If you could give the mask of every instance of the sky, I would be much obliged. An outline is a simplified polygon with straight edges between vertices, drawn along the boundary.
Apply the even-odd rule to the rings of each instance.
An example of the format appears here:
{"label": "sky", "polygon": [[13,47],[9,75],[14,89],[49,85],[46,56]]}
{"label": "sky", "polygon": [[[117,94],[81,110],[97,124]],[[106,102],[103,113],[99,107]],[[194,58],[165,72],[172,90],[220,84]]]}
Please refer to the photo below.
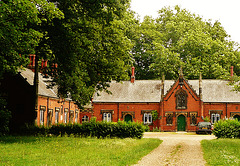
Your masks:
{"label": "sky", "polygon": [[210,19],[214,21],[218,20],[224,28],[226,30],[227,34],[231,36],[230,38],[231,40],[239,43],[240,45],[240,0],[131,0],[131,9],[137,13],[140,17],[141,22],[142,21],[145,15],[151,16],[155,19],[158,15],[158,10],[166,6],[174,7],[175,5],[179,5],[181,9],[185,8],[186,9],[192,13],[198,14],[199,15],[206,20]]}

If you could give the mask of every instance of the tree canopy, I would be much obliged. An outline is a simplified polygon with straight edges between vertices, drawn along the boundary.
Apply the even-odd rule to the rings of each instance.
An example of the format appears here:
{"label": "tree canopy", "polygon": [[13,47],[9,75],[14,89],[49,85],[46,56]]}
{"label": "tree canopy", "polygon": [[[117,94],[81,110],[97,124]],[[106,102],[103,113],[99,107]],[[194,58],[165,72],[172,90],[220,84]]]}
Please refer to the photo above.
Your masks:
{"label": "tree canopy", "polygon": [[50,3],[44,0],[23,0],[19,1],[15,0],[11,0],[7,1],[3,0],[0,3],[0,48],[1,46],[0,55],[0,69],[1,67],[0,75],[0,79],[4,72],[15,72],[21,67],[26,66],[29,62],[29,54],[36,54],[36,48],[44,37],[44,31],[39,27],[46,22],[50,21],[54,18],[59,18],[62,16],[61,12],[57,9],[53,3]]}
{"label": "tree canopy", "polygon": [[240,73],[240,55],[237,43],[229,40],[229,36],[221,25],[221,23],[217,21],[213,22],[210,20],[206,21],[199,16],[191,13],[184,9],[181,9],[177,6],[174,8],[166,7],[160,10],[159,11],[159,15],[156,19],[146,16],[140,26],[139,37],[136,41],[136,45],[133,50],[133,52],[137,72],[145,74],[141,75],[139,79],[149,79],[149,75],[151,79],[156,79],[164,73],[166,75],[166,79],[176,79],[178,76],[179,68],[182,66],[185,77],[189,79],[195,79],[199,77],[199,73],[201,72],[204,78],[210,79],[223,78],[230,75],[230,66],[234,66],[235,72],[238,76]]}
{"label": "tree canopy", "polygon": [[0,57],[0,67],[4,69],[0,72],[0,76],[6,72],[15,72],[21,67],[25,67],[29,64],[28,54],[36,54],[37,59],[43,59],[48,60],[48,67],[43,71],[53,78],[52,86],[57,85],[60,98],[69,96],[80,106],[90,101],[93,94],[96,90],[107,90],[108,84],[111,80],[119,80],[127,79],[128,75],[129,66],[132,62],[131,53],[131,49],[133,45],[130,39],[134,34],[133,30],[137,22],[132,11],[129,8],[130,0],[115,0],[111,1],[105,0],[98,1],[94,0],[52,0],[48,1],[42,0],[12,0],[8,1],[0,1],[1,14],[0,25],[0,33],[1,39],[0,44],[1,48]]}
{"label": "tree canopy", "polygon": [[106,90],[110,81],[115,80],[119,81],[126,78],[127,76],[128,65],[131,64],[130,52],[132,47],[131,41],[128,37],[131,25],[134,24],[134,20],[129,18],[133,17],[133,15],[129,9],[129,0],[117,0],[111,1],[105,0],[97,1],[77,0],[73,1],[67,0],[60,0],[54,2],[64,15],[64,19],[55,19],[52,26],[47,27],[48,31],[48,42],[53,53],[49,58],[49,64],[58,64],[57,69],[49,69],[48,74],[53,77],[54,81],[58,86],[59,94],[64,97],[71,93],[71,98],[79,104],[79,106],[89,102],[95,90]]}

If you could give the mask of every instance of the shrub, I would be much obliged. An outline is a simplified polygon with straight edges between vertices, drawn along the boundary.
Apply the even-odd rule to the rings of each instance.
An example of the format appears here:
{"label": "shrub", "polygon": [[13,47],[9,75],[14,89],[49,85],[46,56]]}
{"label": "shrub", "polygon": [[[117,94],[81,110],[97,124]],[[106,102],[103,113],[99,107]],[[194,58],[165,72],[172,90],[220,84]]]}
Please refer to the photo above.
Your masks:
{"label": "shrub", "polygon": [[211,121],[209,117],[207,116],[203,118],[204,122],[210,122]]}
{"label": "shrub", "polygon": [[102,122],[98,122],[94,119],[89,122],[90,123],[76,124],[62,124],[52,125],[50,128],[42,126],[27,126],[22,130],[22,134],[27,135],[38,135],[47,136],[51,135],[56,136],[62,136],[66,135],[69,136],[71,135],[85,137],[91,137],[104,138],[108,137],[111,138],[115,137],[120,138],[128,138],[126,137],[135,138],[141,138],[143,135],[145,128],[145,126],[139,123],[133,122],[126,122],[120,121],[116,123]]}
{"label": "shrub", "polygon": [[153,121],[154,121],[158,119],[158,114],[157,110],[155,110],[151,112]]}
{"label": "shrub", "polygon": [[8,134],[9,130],[9,121],[11,117],[11,112],[6,109],[6,104],[5,100],[0,98],[0,136],[3,135],[4,135]]}
{"label": "shrub", "polygon": [[240,138],[240,122],[237,120],[233,120],[227,119],[229,120],[221,120],[214,124],[213,134],[218,138]]}
{"label": "shrub", "polygon": [[159,127],[160,128],[156,127],[154,129],[154,126],[152,132],[161,132],[161,128]]}

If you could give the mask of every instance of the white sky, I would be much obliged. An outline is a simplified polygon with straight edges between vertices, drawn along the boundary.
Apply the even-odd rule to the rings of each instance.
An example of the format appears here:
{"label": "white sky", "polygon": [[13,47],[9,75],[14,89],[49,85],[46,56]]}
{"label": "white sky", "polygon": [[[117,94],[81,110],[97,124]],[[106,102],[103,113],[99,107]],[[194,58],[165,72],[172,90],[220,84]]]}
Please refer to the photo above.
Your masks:
{"label": "white sky", "polygon": [[224,28],[226,30],[227,34],[231,36],[231,40],[240,43],[240,0],[131,0],[131,9],[140,15],[141,22],[146,14],[155,18],[158,16],[158,12],[162,7],[167,6],[174,7],[175,5],[179,5],[182,10],[184,8],[193,13],[197,14],[207,20],[212,19],[213,21],[218,20]]}

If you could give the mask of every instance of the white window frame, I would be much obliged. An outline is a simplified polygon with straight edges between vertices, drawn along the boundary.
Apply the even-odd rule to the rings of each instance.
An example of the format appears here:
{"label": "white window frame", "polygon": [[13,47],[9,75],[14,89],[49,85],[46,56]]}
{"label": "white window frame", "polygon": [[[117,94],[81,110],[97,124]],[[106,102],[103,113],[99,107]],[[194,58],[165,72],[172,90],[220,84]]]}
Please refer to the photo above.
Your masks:
{"label": "white window frame", "polygon": [[218,113],[212,113],[211,116],[211,123],[213,124],[219,121],[220,119],[220,114]]}
{"label": "white window frame", "polygon": [[67,123],[67,113],[69,112],[65,111],[64,114],[64,123]]}
{"label": "white window frame", "polygon": [[58,124],[59,122],[59,111],[55,111],[55,124]]}
{"label": "white window frame", "polygon": [[89,122],[89,117],[86,115],[85,114],[82,118],[82,122],[84,123],[85,122]]}
{"label": "white window frame", "polygon": [[103,121],[107,122],[111,122],[112,120],[112,113],[110,112],[104,112],[103,115]]}
{"label": "white window frame", "polygon": [[78,121],[78,112],[75,112],[75,123],[79,122]]}
{"label": "white window frame", "polygon": [[44,113],[45,111],[44,110],[40,110],[40,125],[44,125]]}
{"label": "white window frame", "polygon": [[152,124],[152,114],[150,113],[144,113],[144,119],[143,117],[144,121],[144,124]]}

